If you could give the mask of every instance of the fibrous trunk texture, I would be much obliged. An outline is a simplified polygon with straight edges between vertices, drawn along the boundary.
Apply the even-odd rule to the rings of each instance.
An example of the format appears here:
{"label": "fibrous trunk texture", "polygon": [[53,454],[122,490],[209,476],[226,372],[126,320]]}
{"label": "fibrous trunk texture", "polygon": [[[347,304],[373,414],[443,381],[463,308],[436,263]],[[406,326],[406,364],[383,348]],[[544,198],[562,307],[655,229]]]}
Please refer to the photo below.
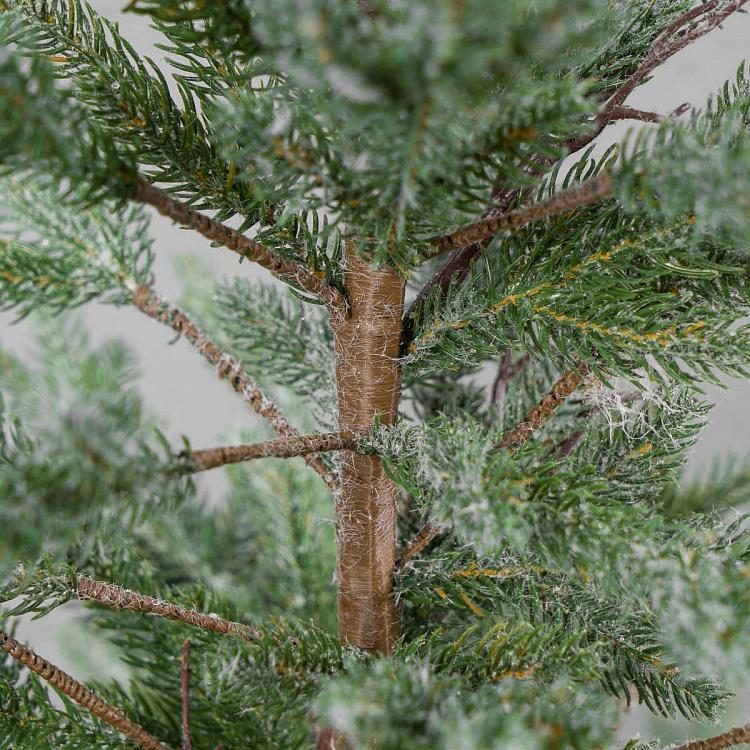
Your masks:
{"label": "fibrous trunk texture", "polygon": [[[341,489],[337,499],[337,537],[338,627],[342,642],[376,653],[390,654],[399,633],[399,618],[394,599],[392,581],[395,559],[397,486],[388,478],[379,457],[343,451],[341,455]],[[400,394],[400,373],[398,361],[404,297],[404,282],[391,267],[375,268],[359,258],[352,244],[346,250],[345,279],[349,309],[347,316],[332,321],[336,344],[339,429],[362,433],[370,430],[377,417],[383,426],[394,425]]]}

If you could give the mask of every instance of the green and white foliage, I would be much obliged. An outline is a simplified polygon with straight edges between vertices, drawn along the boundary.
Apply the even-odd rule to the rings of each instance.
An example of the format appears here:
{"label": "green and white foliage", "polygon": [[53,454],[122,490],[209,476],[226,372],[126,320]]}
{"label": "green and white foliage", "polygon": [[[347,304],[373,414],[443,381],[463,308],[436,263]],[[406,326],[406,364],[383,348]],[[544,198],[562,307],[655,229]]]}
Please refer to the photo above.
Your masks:
{"label": "green and white foliage", "polygon": [[468,750],[472,748],[533,750],[551,741],[566,747],[593,747],[610,735],[614,715],[607,711],[600,713],[593,724],[577,725],[574,717],[589,708],[587,698],[562,680],[551,687],[543,698],[536,686],[517,680],[473,690],[460,678],[435,673],[429,663],[412,658],[405,663],[398,661],[380,661],[369,669],[359,667],[344,678],[325,684],[315,706],[327,723],[366,746],[377,739],[378,745],[390,750],[403,747],[404,737],[414,737],[414,748],[449,750]]}
{"label": "green and white foliage", "polygon": [[4,114],[0,128],[0,174],[32,167],[45,169],[57,179],[67,179],[81,200],[92,201],[108,196],[120,198],[128,193],[135,173],[133,161],[129,154],[112,141],[104,131],[89,121],[85,110],[74,102],[67,92],[56,86],[52,62],[39,55],[26,54],[34,39],[33,34],[16,14],[4,12],[0,16],[0,106]]}
{"label": "green and white foliage", "polygon": [[[678,471],[703,422],[704,407],[682,394],[623,405],[616,395],[610,398],[616,406],[586,405],[560,419],[555,430],[545,430],[516,454],[494,448],[501,435],[466,416],[452,419],[441,418],[425,424],[382,431],[373,437],[374,448],[383,455],[392,475],[418,502],[423,513],[439,526],[451,529],[458,542],[471,546],[480,555],[491,554],[500,547],[519,552],[530,550],[571,577],[597,581],[604,587],[619,588],[622,575],[634,575],[631,590],[641,592],[641,584],[654,585],[636,577],[659,565],[673,542],[684,542],[679,527],[668,528],[658,506],[662,489]],[[568,456],[560,455],[560,447],[581,425],[580,413],[594,409],[599,412],[584,422],[585,433]]]}
{"label": "green and white foliage", "polygon": [[408,378],[438,370],[472,367],[509,349],[550,357],[561,369],[583,360],[598,373],[611,373],[629,377],[640,370],[670,382],[689,383],[697,377],[712,380],[716,369],[742,375],[750,348],[746,327],[732,325],[747,314],[749,299],[745,256],[721,235],[696,239],[692,220],[688,215],[674,221],[660,221],[624,213],[616,204],[589,209],[496,239],[484,262],[476,265],[469,280],[442,300],[437,296],[425,306],[405,363]]}
{"label": "green and white foliage", "polygon": [[142,59],[120,34],[117,26],[102,18],[84,2],[61,0],[15,0],[7,5],[22,15],[28,36],[21,41],[36,52],[54,57],[57,76],[73,83],[71,93],[85,105],[85,110],[97,129],[132,153],[155,179],[172,184],[178,193],[197,206],[218,210],[222,219],[239,213],[249,221],[255,207],[248,184],[232,181],[229,166],[218,157],[213,135],[190,90],[174,78],[181,96],[181,107],[174,101],[167,78],[153,62]]}
{"label": "green and white foliage", "polygon": [[92,530],[130,527],[149,511],[159,513],[191,496],[190,483],[166,472],[173,464],[170,449],[145,410],[133,383],[134,363],[129,353],[119,344],[107,344],[92,351],[75,321],[47,323],[39,340],[41,355],[39,366],[31,368],[4,354],[0,360],[0,386],[4,402],[0,480],[0,568],[7,573],[18,560],[34,559],[42,549],[63,554],[78,537],[82,526]]}
{"label": "green and white foliage", "polygon": [[[644,207],[656,216],[676,219],[690,213],[698,237],[716,233],[717,228],[723,229],[739,247],[747,251],[750,241],[748,222],[750,215],[745,179],[750,161],[750,78],[744,62],[733,81],[728,81],[721,92],[709,101],[703,110],[695,113],[685,122],[666,122],[654,133],[644,132],[630,142],[625,143],[622,151],[623,171],[619,183],[619,196],[624,203],[638,210],[642,210],[640,196],[646,196]],[[675,180],[675,174],[681,174],[682,180]]]}
{"label": "green and white foliage", "polygon": [[81,212],[74,195],[66,195],[49,181],[24,174],[0,178],[0,220],[4,237],[0,241],[0,308],[18,309],[22,316],[40,307],[60,311],[97,299],[116,304],[126,304],[137,287],[150,281],[153,257],[146,216],[142,210],[135,206],[114,207],[105,203]]}

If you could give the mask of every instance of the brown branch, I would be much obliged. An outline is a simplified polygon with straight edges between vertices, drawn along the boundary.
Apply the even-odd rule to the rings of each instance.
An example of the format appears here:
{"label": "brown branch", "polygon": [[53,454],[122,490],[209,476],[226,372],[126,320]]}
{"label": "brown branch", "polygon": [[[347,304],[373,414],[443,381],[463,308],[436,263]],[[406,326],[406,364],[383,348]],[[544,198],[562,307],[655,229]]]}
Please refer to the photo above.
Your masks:
{"label": "brown branch", "polygon": [[576,370],[568,370],[556,381],[552,387],[530,410],[524,419],[504,435],[494,450],[505,449],[516,450],[526,444],[533,434],[542,427],[565,401],[583,382],[590,372],[589,366],[584,363],[579,363]]}
{"label": "brown branch", "polygon": [[641,110],[635,108],[624,106],[618,106],[613,109],[609,118],[609,122],[627,120],[631,120],[652,123],[661,123],[666,117],[656,112]]}
{"label": "brown branch", "polygon": [[496,217],[486,218],[460,228],[449,234],[432,240],[436,249],[425,258],[435,257],[454,249],[486,241],[494,237],[503,230],[516,229],[539,220],[571,211],[611,197],[613,193],[613,184],[611,176],[605,171],[592,179],[556,193],[546,200],[508,212]]}
{"label": "brown branch", "polygon": [[402,568],[408,561],[421,553],[441,532],[440,527],[429,521],[412,539],[401,553],[396,562],[396,569]]}
{"label": "brown branch", "polygon": [[161,214],[186,227],[196,230],[205,237],[262,266],[279,278],[316,296],[332,310],[344,310],[346,306],[344,298],[339,292],[300,264],[287,259],[276,253],[254,239],[249,238],[195,210],[187,204],[174,198],[168,193],[139,177],[132,197],[135,201],[152,206]]}
{"label": "brown branch", "polygon": [[[143,285],[137,288],[132,297],[133,304],[144,313],[155,320],[170,327],[185,338],[211,364],[216,367],[220,378],[227,379],[233,388],[256,413],[268,420],[274,431],[282,437],[298,437],[299,433],[280,412],[276,404],[264,394],[257,382],[242,368],[238,361],[228,355],[189,318],[186,313],[163,300],[151,287]],[[334,491],[339,487],[337,479],[321,459],[313,454],[305,457],[306,463],[318,473],[330,489]]]}
{"label": "brown branch", "polygon": [[0,630],[0,647],[13,658],[46,681],[55,689],[104,722],[115,728],[125,736],[146,750],[169,750],[169,748],[151,735],[142,727],[129,719],[124,710],[108,704],[92,691],[71,676],[18,642],[4,631]]}
{"label": "brown branch", "polygon": [[224,446],[208,449],[192,451],[188,457],[194,471],[203,471],[230,464],[266,457],[285,458],[304,456],[314,453],[345,450],[357,451],[358,445],[355,433],[348,431],[295,436],[259,443],[231,446]]}
{"label": "brown branch", "polygon": [[202,613],[195,610],[189,610],[179,605],[144,595],[104,581],[95,580],[85,575],[78,575],[76,587],[76,596],[83,601],[92,601],[116,609],[122,609],[155,615],[223,635],[238,636],[248,641],[258,641],[264,637],[262,632],[250,626],[221,618],[216,615]]}
{"label": "brown branch", "polygon": [[[530,410],[524,419],[505,434],[493,450],[507,449],[517,450],[527,443],[533,434],[542,427],[562,404],[581,384],[591,370],[585,363],[579,363],[576,370],[567,370],[550,389]],[[422,552],[441,532],[440,527],[429,521],[413,538],[407,545],[397,560],[396,567],[401,568],[407,562]]]}
{"label": "brown branch", "polygon": [[190,727],[190,677],[191,673],[190,666],[190,640],[186,639],[183,643],[180,668],[181,700],[181,704],[182,750],[192,750],[192,745]]}
{"label": "brown branch", "polygon": [[[623,103],[637,86],[641,84],[656,68],[668,59],[718,26],[727,18],[746,4],[749,0],[732,0],[725,2],[718,0],[713,0],[709,2],[692,8],[677,19],[661,33],[654,42],[642,63],[609,100],[600,117],[606,117],[608,113]],[[686,26],[696,19],[700,20],[691,28],[685,30]]]}
{"label": "brown branch", "polygon": [[721,734],[707,739],[691,741],[673,748],[673,750],[722,750],[743,744],[750,744],[750,724],[739,727],[736,727]]}

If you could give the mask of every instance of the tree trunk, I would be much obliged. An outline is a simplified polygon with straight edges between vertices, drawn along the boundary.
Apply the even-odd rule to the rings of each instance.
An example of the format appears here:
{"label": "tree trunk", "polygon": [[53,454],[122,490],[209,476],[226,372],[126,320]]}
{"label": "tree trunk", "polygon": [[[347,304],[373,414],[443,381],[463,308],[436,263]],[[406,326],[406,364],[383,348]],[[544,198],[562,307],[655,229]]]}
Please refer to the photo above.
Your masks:
{"label": "tree trunk", "polygon": [[[388,478],[379,457],[344,451],[341,455],[341,489],[336,506],[337,530],[338,625],[342,642],[376,653],[390,654],[399,635],[400,623],[394,599],[392,579],[395,559],[397,486]],[[368,431],[378,416],[382,425],[394,425],[400,393],[400,371],[398,361],[404,297],[404,282],[391,267],[375,268],[360,259],[353,245],[349,244],[346,251],[345,281],[350,309],[347,317],[333,322],[337,361],[336,371],[340,430]]]}

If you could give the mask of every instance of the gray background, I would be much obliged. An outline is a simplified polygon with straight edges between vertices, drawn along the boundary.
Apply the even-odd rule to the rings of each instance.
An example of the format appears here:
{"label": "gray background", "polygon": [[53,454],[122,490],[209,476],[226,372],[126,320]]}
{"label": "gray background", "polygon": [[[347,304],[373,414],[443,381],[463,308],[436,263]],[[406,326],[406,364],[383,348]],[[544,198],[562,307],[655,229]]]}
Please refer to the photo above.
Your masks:
{"label": "gray background", "polygon": [[[184,341],[168,346],[173,337],[172,332],[146,318],[135,309],[118,309],[93,303],[83,310],[82,320],[96,343],[112,337],[121,337],[137,356],[141,370],[140,387],[150,408],[160,416],[166,433],[176,446],[182,434],[189,436],[193,446],[212,446],[254,418],[244,405]],[[750,58],[750,15],[733,15],[722,28],[695,43],[661,67],[650,82],[636,90],[627,104],[667,114],[685,101],[698,106],[728,78],[732,78],[742,58]],[[693,452],[690,469],[698,475],[716,457],[731,452],[742,455],[748,452],[750,429],[746,423],[750,410],[750,381],[726,380],[727,389],[707,388],[707,398],[716,404],[704,434]],[[165,297],[177,301],[181,288],[173,265],[176,257],[193,254],[209,264],[216,278],[237,274],[266,273],[245,263],[239,268],[233,254],[220,248],[212,248],[196,234],[180,230],[156,215],[151,223],[156,253],[156,286]],[[24,623],[23,633],[41,653],[59,661],[63,668],[75,668],[82,677],[80,654],[69,649],[75,639],[65,638],[65,613],[53,622]],[[138,50],[160,60],[163,55],[153,46],[160,36],[150,29],[145,17],[120,13],[125,0],[90,0],[93,7],[106,16],[120,21],[122,31]],[[34,355],[34,342],[28,324],[14,325],[12,313],[0,314],[0,340],[3,346],[27,360]],[[600,139],[600,148],[621,137],[630,125],[621,123],[607,129]],[[634,715],[627,730],[637,727],[641,721]],[[89,666],[97,662],[87,653]]]}

